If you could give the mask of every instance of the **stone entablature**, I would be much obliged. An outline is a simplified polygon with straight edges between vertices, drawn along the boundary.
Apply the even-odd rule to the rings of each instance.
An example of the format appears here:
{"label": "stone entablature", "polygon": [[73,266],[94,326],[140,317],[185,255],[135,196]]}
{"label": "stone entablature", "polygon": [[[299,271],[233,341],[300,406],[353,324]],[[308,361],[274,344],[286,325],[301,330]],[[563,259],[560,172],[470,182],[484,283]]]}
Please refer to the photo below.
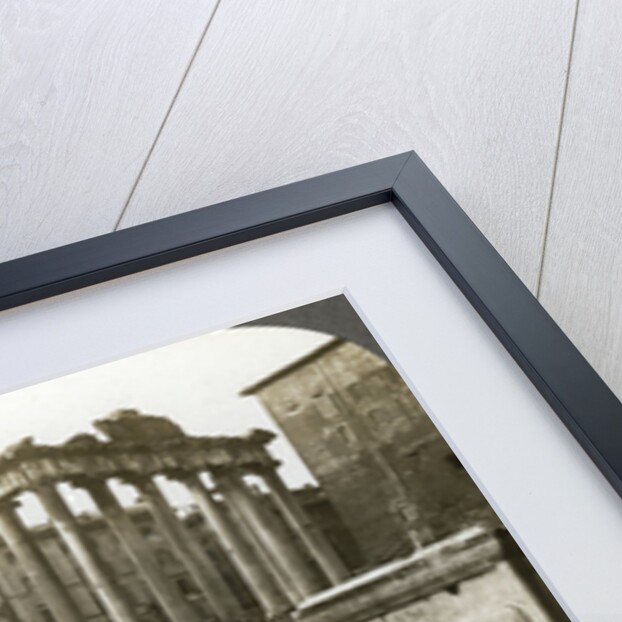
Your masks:
{"label": "stone entablature", "polygon": [[58,446],[38,445],[27,439],[7,449],[0,457],[0,497],[12,496],[31,489],[42,483],[61,481],[72,481],[86,477],[98,479],[119,477],[169,475],[207,471],[216,473],[236,470],[241,474],[251,474],[263,468],[275,468],[279,464],[267,452],[265,447],[274,437],[268,431],[256,430],[244,437],[201,437],[181,436],[153,439],[100,440],[95,435],[81,434]]}

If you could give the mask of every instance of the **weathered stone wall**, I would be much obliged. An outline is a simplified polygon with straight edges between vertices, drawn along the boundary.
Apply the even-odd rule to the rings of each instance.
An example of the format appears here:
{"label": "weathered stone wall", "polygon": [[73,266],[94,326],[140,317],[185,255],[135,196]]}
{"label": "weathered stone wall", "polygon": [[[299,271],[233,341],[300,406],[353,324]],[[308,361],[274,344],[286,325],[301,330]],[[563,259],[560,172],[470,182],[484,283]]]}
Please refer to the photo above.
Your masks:
{"label": "weathered stone wall", "polygon": [[421,544],[433,542],[474,523],[494,522],[495,518],[481,494],[396,371],[382,359],[351,343],[336,341],[333,346],[322,349],[259,387],[256,394],[295,447],[316,478],[364,553],[368,568],[412,551],[412,540],[407,533],[413,527]]}

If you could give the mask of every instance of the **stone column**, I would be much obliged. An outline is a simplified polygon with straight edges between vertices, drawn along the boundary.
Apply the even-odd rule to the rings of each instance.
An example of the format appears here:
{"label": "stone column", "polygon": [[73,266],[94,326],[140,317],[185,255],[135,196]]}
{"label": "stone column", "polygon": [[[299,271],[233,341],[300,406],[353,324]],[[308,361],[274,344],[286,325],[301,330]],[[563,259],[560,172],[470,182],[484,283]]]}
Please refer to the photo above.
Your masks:
{"label": "stone column", "polygon": [[275,578],[260,560],[256,553],[242,536],[238,530],[222,512],[203,484],[198,474],[193,473],[176,476],[189,490],[208,524],[215,532],[228,556],[267,615],[271,617],[279,615],[293,609],[293,604],[281,590]]}
{"label": "stone column", "polygon": [[58,491],[53,484],[46,484],[38,487],[35,492],[43,507],[60,535],[87,578],[108,614],[114,622],[138,622],[138,617],[101,559],[94,545],[90,540]]}
{"label": "stone column", "polygon": [[0,573],[0,591],[3,598],[10,602],[17,622],[29,622],[38,620],[38,612],[35,607],[34,603],[29,594],[24,595],[15,591],[14,587],[15,577],[11,571],[11,569],[7,569],[4,573]]}
{"label": "stone column", "polygon": [[199,622],[199,616],[186,600],[182,594],[161,569],[152,550],[131,519],[107,485],[105,481],[99,480],[84,479],[76,482],[77,485],[86,489],[99,509],[104,519],[118,538],[130,558],[162,607],[172,622]]}
{"label": "stone column", "polygon": [[342,561],[319,528],[310,520],[306,513],[299,505],[290,491],[285,485],[275,468],[266,468],[258,472],[270,490],[271,495],[285,520],[289,526],[307,548],[308,552],[327,577],[332,585],[337,585],[349,578],[349,573]]}
{"label": "stone column", "polygon": [[321,590],[322,586],[318,582],[309,563],[293,543],[284,538],[284,534],[275,527],[274,520],[269,516],[259,500],[250,491],[239,474],[228,473],[215,475],[215,482],[219,491],[236,512],[246,523],[268,556],[273,560],[276,570],[284,581],[292,585],[298,596],[299,601]]}
{"label": "stone column", "polygon": [[10,622],[21,622],[17,614],[7,590],[6,591],[4,587],[4,583],[0,576],[0,609],[1,615],[5,618]]}
{"label": "stone column", "polygon": [[140,491],[142,500],[149,509],[161,532],[171,546],[175,554],[187,569],[197,585],[201,590],[213,613],[224,622],[239,619],[242,611],[241,605],[214,564],[191,537],[151,477],[145,476],[135,476],[126,480]]}
{"label": "stone column", "polygon": [[21,521],[15,510],[15,503],[10,501],[3,501],[0,505],[0,534],[15,557],[58,622],[83,622],[83,617],[77,606],[71,598],[67,589],[53,569],[49,561],[33,541],[31,535]]}
{"label": "stone column", "polygon": [[[249,521],[246,514],[242,511],[237,503],[233,502],[231,497],[227,495],[226,490],[224,496],[228,512],[235,522],[237,528],[247,542],[251,544],[254,554],[263,566],[271,575],[275,583],[287,597],[290,603],[295,604],[299,603],[303,598],[292,577],[283,571],[283,567],[279,563],[274,551],[265,545],[265,541],[258,535],[252,521]],[[221,480],[218,492],[222,493],[225,488]]]}
{"label": "stone column", "polygon": [[8,599],[3,599],[5,600],[0,600],[0,616],[5,620],[9,622],[21,622],[17,616],[16,612],[11,603]]}

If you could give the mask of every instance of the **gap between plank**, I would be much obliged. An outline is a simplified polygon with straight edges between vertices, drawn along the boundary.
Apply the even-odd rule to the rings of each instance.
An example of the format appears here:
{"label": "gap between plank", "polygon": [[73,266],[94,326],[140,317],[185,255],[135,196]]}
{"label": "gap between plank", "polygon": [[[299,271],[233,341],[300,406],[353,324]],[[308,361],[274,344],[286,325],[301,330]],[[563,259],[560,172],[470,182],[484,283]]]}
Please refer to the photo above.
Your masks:
{"label": "gap between plank", "polygon": [[539,267],[535,289],[535,294],[536,298],[540,299],[542,281],[549,230],[557,173],[563,128],[567,103],[568,90],[570,79],[570,74],[575,42],[579,10],[580,0],[576,0],[570,43],[562,101],[555,150],[550,189],[548,199],[542,238],[541,253]]}
{"label": "gap between plank", "polygon": [[120,213],[114,226],[113,231],[117,231],[121,224],[133,196],[156,146],[164,127],[169,119],[170,115],[193,64],[206,36],[220,5],[222,0],[217,0],[195,47],[188,63],[183,73],[179,84],[161,122],[143,163],[129,193],[126,201]]}

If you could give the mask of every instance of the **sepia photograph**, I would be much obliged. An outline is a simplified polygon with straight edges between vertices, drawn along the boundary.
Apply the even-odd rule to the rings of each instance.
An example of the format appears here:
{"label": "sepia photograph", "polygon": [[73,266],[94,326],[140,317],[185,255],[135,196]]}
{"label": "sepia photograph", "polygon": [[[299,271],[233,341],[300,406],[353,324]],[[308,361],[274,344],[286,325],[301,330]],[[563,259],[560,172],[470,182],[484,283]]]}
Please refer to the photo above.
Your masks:
{"label": "sepia photograph", "polygon": [[424,409],[344,296],[337,296],[245,324],[205,334],[8,393],[0,398],[0,622],[564,622],[567,616]]}

